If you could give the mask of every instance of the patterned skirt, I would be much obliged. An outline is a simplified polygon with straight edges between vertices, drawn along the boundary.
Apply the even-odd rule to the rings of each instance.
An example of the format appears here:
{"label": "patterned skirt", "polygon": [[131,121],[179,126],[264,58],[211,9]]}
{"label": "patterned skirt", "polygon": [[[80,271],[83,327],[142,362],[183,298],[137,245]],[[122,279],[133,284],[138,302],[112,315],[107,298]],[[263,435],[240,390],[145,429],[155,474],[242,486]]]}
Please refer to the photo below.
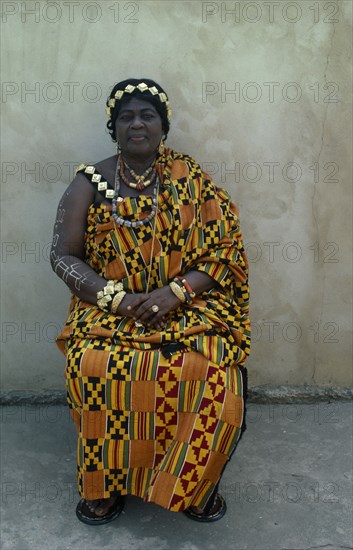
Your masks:
{"label": "patterned skirt", "polygon": [[[244,424],[243,369],[236,365],[228,367],[213,363],[197,351],[179,351],[167,358],[159,350],[143,350],[107,343],[100,339],[83,339],[71,338],[67,343],[67,361],[66,376],[68,399],[72,416],[78,431],[78,486],[81,497],[88,499],[108,498],[116,494],[138,496],[149,502],[154,502],[172,511],[179,512],[190,506],[204,506],[218,483],[223,470],[237,443]],[[217,336],[209,337],[211,346],[217,344]]]}

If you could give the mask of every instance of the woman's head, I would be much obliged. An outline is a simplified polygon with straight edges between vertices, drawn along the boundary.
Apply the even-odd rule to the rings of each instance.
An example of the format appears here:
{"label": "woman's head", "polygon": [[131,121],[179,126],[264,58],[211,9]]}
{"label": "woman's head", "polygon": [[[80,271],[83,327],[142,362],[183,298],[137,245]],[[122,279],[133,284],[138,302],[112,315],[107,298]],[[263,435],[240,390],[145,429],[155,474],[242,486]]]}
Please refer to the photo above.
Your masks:
{"label": "woman's head", "polygon": [[114,86],[107,101],[107,106],[106,110],[109,118],[107,125],[108,129],[113,141],[117,141],[116,126],[117,120],[122,107],[124,107],[134,98],[150,104],[158,114],[161,120],[162,130],[165,138],[169,132],[171,111],[167,95],[161,86],[151,79],[128,79],[120,82]]}

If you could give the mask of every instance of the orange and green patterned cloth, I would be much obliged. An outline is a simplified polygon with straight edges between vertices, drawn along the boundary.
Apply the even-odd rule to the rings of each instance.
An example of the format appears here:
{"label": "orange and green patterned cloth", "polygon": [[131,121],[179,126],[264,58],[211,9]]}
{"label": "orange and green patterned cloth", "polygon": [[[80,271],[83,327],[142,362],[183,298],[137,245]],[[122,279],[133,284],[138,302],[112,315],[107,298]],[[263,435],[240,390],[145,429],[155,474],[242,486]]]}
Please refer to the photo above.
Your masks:
{"label": "orange and green patterned cloth", "polygon": [[[248,313],[248,291],[247,262],[243,247],[236,208],[225,191],[218,189],[195,161],[187,156],[167,149],[157,159],[157,169],[161,181],[152,258],[150,263],[154,221],[136,228],[114,225],[111,204],[93,204],[89,207],[85,240],[85,261],[102,277],[123,282],[126,291],[145,292],[150,267],[150,290],[167,284],[176,276],[195,269],[209,274],[217,283],[214,288],[198,296],[191,305],[183,304],[170,314],[162,331],[135,326],[134,320],[107,313],[73,295],[67,321],[57,343],[67,357],[66,376],[69,406],[78,431],[78,483],[80,495],[87,499],[107,498],[115,494],[135,495],[174,511],[181,511],[190,506],[204,506],[219,480],[222,472],[238,441],[244,422],[244,363],[250,348],[250,327]],[[152,210],[152,196],[140,195],[117,203],[119,216],[132,221],[142,219]],[[80,168],[88,177],[87,185],[93,185],[92,174],[87,174],[85,164]]]}

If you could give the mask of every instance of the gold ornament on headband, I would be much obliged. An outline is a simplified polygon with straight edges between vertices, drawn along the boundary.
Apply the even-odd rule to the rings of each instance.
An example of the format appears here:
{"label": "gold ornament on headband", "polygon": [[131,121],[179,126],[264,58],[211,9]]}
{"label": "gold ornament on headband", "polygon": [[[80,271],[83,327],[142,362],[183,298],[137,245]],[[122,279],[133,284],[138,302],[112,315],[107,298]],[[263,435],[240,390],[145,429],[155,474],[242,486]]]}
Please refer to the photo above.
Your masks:
{"label": "gold ornament on headband", "polygon": [[148,92],[154,96],[158,96],[161,102],[161,103],[165,103],[167,111],[167,118],[170,123],[172,113],[168,99],[164,92],[159,92],[155,86],[149,87],[146,83],[142,82],[136,86],[129,84],[126,86],[124,90],[117,90],[113,98],[109,99],[108,103],[108,107],[106,107],[106,112],[109,119],[112,115],[112,109],[114,109],[117,100],[119,101],[122,97],[126,93],[130,94],[137,89],[143,93]]}

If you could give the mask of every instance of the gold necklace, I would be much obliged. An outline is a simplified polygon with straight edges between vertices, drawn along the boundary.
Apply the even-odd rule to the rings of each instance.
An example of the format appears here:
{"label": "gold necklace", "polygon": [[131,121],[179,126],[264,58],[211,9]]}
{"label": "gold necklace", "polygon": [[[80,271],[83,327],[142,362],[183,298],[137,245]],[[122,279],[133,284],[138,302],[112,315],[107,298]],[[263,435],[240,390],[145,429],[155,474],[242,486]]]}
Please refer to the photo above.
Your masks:
{"label": "gold necklace", "polygon": [[145,179],[152,170],[154,167],[156,161],[154,160],[152,163],[145,171],[142,175],[137,175],[135,171],[130,167],[124,159],[123,158],[123,162],[125,166],[130,172],[133,177],[137,180],[139,180],[144,181]]}
{"label": "gold necklace", "polygon": [[133,177],[137,183],[141,182],[141,183],[145,182],[146,178],[152,171],[155,167],[155,165],[156,161],[154,160],[152,164],[148,167],[142,175],[138,175],[127,163],[124,159],[123,163]]}
{"label": "gold necklace", "polygon": [[[120,158],[120,176],[127,186],[134,189],[141,191],[153,183],[156,176],[156,162],[154,161],[150,167],[141,175],[137,175],[134,170],[129,167],[125,160],[124,162],[122,155]],[[135,182],[132,182],[127,179],[124,174],[124,165],[135,180]],[[147,181],[146,178],[152,171],[151,177]]]}

